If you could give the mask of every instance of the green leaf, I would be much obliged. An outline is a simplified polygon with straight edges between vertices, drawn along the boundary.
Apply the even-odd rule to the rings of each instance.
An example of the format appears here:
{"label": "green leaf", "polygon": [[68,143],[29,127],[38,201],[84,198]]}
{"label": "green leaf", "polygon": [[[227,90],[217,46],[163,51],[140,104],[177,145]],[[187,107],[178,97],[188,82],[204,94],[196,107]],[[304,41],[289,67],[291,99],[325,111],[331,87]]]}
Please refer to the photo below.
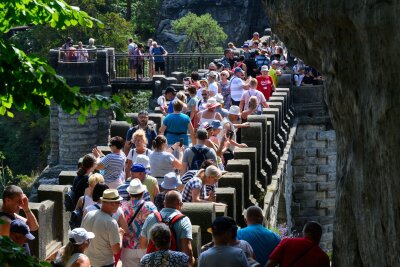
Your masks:
{"label": "green leaf", "polygon": [[83,125],[86,121],[86,116],[82,114],[80,115],[79,115],[78,119],[79,123]]}
{"label": "green leaf", "polygon": [[7,112],[6,107],[2,106],[0,106],[0,115],[2,115],[3,116],[6,112],[6,110]]}

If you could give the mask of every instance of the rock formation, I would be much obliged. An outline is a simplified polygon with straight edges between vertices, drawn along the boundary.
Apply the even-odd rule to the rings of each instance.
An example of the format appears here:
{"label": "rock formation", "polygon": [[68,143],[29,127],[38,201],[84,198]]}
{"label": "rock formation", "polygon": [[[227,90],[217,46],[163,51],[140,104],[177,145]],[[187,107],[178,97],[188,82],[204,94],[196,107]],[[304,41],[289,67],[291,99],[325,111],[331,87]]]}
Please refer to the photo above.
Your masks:
{"label": "rock formation", "polygon": [[161,7],[161,16],[156,35],[156,40],[166,48],[170,52],[175,52],[180,42],[185,37],[182,35],[176,35],[171,28],[171,22],[184,16],[189,12],[200,14],[210,13],[215,20],[222,26],[229,37],[226,43],[230,41],[234,42],[238,47],[242,45],[244,41],[249,39],[254,31],[258,31],[263,34],[264,29],[268,27],[269,23],[264,10],[262,7],[261,0],[234,0],[230,1],[226,0],[164,0]]}
{"label": "rock formation", "polygon": [[398,69],[400,50],[398,46],[400,35],[398,30],[400,2],[390,1],[297,0],[263,0],[270,18],[272,29],[285,43],[292,53],[301,58],[308,64],[317,67],[326,77],[326,99],[337,136],[337,181],[336,214],[333,247],[333,260],[335,266],[400,266],[400,178],[400,170],[398,166],[400,158],[400,136],[397,132],[400,124],[400,109],[399,76],[393,71]]}

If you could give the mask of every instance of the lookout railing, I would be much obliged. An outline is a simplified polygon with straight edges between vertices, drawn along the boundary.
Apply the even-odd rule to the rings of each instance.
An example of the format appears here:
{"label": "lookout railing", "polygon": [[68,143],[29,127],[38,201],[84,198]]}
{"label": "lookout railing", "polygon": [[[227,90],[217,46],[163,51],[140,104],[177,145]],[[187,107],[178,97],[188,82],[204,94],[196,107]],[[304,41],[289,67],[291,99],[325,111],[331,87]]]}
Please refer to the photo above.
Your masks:
{"label": "lookout railing", "polygon": [[159,61],[164,61],[164,70],[163,74],[167,76],[171,76],[171,73],[176,71],[185,73],[189,76],[193,70],[204,69],[208,68],[209,63],[222,58],[222,54],[208,54],[204,53],[200,54],[186,53],[170,53],[166,56],[152,56],[148,54],[145,54],[141,56],[129,56],[125,53],[119,53],[121,54],[110,55],[109,62],[113,62],[115,70],[115,75],[110,78],[113,80],[119,80],[132,79],[136,80],[145,79],[151,79],[156,72],[154,71],[157,66]]}

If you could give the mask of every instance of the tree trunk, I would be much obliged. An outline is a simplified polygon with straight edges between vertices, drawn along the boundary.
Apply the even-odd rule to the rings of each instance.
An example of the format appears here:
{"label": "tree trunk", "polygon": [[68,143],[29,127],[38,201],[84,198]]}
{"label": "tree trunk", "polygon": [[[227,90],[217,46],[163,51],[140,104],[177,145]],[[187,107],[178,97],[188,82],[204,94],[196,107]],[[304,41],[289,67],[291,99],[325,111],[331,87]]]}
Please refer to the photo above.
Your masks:
{"label": "tree trunk", "polygon": [[320,70],[326,78],[327,93],[326,98],[337,135],[337,181],[336,214],[333,241],[333,266],[400,266],[400,167],[400,136],[398,132],[400,123],[400,95],[399,90],[400,78],[397,73],[400,56],[398,24],[400,26],[400,18],[397,14],[400,9],[400,1],[358,0],[351,1],[341,0],[294,0],[264,0],[272,25],[272,29],[284,42],[293,54],[305,61],[305,63]]}
{"label": "tree trunk", "polygon": [[126,20],[126,21],[130,21],[132,16],[132,0],[127,0],[126,4],[127,4]]}

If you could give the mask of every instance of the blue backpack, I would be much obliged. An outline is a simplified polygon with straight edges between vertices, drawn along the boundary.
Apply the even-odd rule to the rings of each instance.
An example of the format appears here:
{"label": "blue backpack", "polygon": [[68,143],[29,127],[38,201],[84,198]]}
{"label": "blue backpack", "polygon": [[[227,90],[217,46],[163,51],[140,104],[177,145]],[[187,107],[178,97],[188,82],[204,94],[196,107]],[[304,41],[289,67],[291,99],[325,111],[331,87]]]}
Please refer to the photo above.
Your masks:
{"label": "blue backpack", "polygon": [[193,146],[192,148],[191,146],[191,150],[194,154],[194,156],[193,158],[190,166],[190,170],[198,170],[200,169],[202,164],[207,158],[206,154],[211,150],[207,147],[203,148],[197,148]]}

